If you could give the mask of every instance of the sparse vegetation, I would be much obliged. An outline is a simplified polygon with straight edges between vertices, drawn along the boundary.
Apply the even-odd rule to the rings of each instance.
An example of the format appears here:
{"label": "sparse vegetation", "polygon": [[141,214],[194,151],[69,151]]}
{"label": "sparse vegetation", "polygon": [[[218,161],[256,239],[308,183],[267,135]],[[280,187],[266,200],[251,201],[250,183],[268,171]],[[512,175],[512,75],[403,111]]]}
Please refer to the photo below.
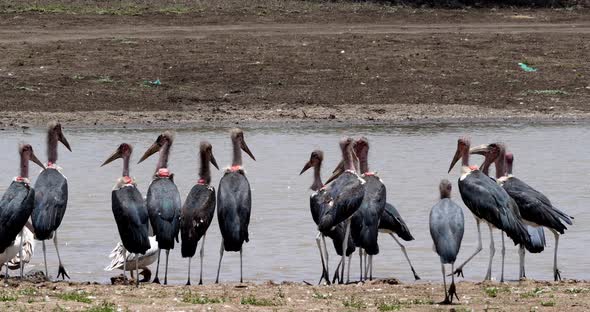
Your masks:
{"label": "sparse vegetation", "polygon": [[322,293],[316,290],[313,291],[312,297],[316,299],[326,299],[331,298],[332,295],[329,293]]}
{"label": "sparse vegetation", "polygon": [[387,303],[383,302],[376,305],[379,311],[398,311],[402,309],[402,305],[398,303]]}
{"label": "sparse vegetation", "polygon": [[348,298],[342,302],[344,306],[344,307],[358,309],[362,309],[366,308],[366,304],[360,299],[354,296],[350,296],[352,297]]}
{"label": "sparse vegetation", "polygon": [[271,300],[263,298],[257,298],[253,295],[251,295],[247,297],[243,297],[240,302],[243,305],[264,306],[273,306],[277,305],[276,303]]}
{"label": "sparse vegetation", "polygon": [[484,290],[488,297],[494,298],[497,297],[498,292],[498,288],[496,287],[486,287]]}
{"label": "sparse vegetation", "polygon": [[182,302],[186,303],[197,304],[215,304],[222,303],[225,301],[221,298],[211,298],[205,295],[199,296],[194,296],[189,292],[183,296]]}
{"label": "sparse vegetation", "polygon": [[585,293],[590,291],[590,289],[586,288],[581,288],[573,287],[565,290],[566,293],[576,294]]}
{"label": "sparse vegetation", "polygon": [[58,295],[58,298],[62,300],[68,301],[72,301],[84,303],[92,303],[92,299],[88,298],[89,294],[84,291],[78,291],[74,292],[65,293]]}
{"label": "sparse vegetation", "polygon": [[541,304],[542,306],[547,307],[552,307],[556,305],[556,302],[553,300],[549,300],[547,301],[542,301]]}
{"label": "sparse vegetation", "polygon": [[544,291],[545,293],[545,289],[537,287],[532,290],[521,294],[520,297],[523,298],[534,298],[539,297]]}
{"label": "sparse vegetation", "polygon": [[104,302],[97,306],[93,306],[88,308],[83,312],[113,312],[117,311],[116,306],[114,303],[108,302]]}
{"label": "sparse vegetation", "polygon": [[102,83],[112,83],[115,81],[109,76],[100,76],[97,80],[97,82]]}
{"label": "sparse vegetation", "polygon": [[5,302],[16,301],[18,298],[10,294],[3,293],[1,294],[0,295],[0,302]]}

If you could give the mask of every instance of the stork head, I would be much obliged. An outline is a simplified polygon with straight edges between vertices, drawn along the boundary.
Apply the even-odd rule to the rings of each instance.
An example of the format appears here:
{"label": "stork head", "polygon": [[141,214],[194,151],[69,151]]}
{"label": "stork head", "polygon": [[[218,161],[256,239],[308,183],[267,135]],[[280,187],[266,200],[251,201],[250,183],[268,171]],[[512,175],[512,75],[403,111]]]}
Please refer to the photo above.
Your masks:
{"label": "stork head", "polygon": [[369,143],[367,138],[363,136],[354,142],[353,147],[354,152],[359,159],[361,159],[364,157],[366,158],[368,154],[369,148]]}
{"label": "stork head", "polygon": [[446,179],[442,179],[439,185],[440,198],[442,199],[451,197],[452,185],[450,181]]}
{"label": "stork head", "polygon": [[115,160],[121,158],[129,158],[132,152],[132,146],[126,143],[123,143],[119,145],[119,146],[115,151],[114,153],[110,155],[108,159],[101,165],[101,167],[106,165]]}
{"label": "stork head", "polygon": [[467,137],[463,137],[457,140],[457,147],[456,151],[449,168],[448,172],[450,173],[450,172],[454,166],[461,157],[465,157],[466,154],[468,158],[470,143],[470,139]]}
{"label": "stork head", "polygon": [[310,158],[306,164],[304,166],[300,173],[300,175],[307,171],[309,168],[314,167],[321,167],[322,162],[324,157],[322,151],[320,150],[315,150],[311,153]]}
{"label": "stork head", "polygon": [[200,144],[200,152],[202,159],[207,159],[213,166],[219,170],[219,168],[215,158],[212,151],[212,145],[207,141],[202,141]]}
{"label": "stork head", "polygon": [[484,144],[471,148],[470,147],[469,153],[472,154],[484,155],[484,161],[480,168],[482,169],[488,167],[493,163],[499,159],[505,152],[505,144],[497,142],[496,143]]}
{"label": "stork head", "polygon": [[512,174],[512,170],[513,166],[514,157],[513,153],[509,152],[506,152],[505,156],[507,168],[507,174],[511,175]]}
{"label": "stork head", "polygon": [[235,128],[231,130],[231,139],[234,143],[239,145],[240,148],[254,160],[256,160],[254,156],[247,145],[244,139],[244,134],[242,130],[238,128]]}
{"label": "stork head", "polygon": [[28,161],[30,160],[31,161],[38,165],[42,168],[45,169],[45,167],[42,162],[38,159],[34,153],[32,146],[29,144],[20,144],[19,147],[19,153],[21,157],[21,159]]}
{"label": "stork head", "polygon": [[168,146],[172,145],[172,144],[174,140],[174,135],[173,133],[169,131],[165,131],[157,137],[156,141],[149,147],[141,158],[138,163],[142,162],[146,159],[160,150],[163,146],[168,145]]}
{"label": "stork head", "polygon": [[60,142],[71,152],[71,148],[69,144],[62,131],[62,128],[61,123],[57,122],[58,121],[54,121],[49,123],[48,128],[48,140],[55,139]]}

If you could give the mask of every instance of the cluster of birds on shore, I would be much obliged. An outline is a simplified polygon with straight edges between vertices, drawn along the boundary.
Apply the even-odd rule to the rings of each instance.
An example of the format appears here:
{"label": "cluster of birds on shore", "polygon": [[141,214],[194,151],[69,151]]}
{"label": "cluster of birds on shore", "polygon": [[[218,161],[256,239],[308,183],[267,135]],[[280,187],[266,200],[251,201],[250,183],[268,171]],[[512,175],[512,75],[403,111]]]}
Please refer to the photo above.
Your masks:
{"label": "cluster of birds on shore", "polygon": [[[248,231],[252,204],[250,185],[243,168],[242,151],[255,159],[244,139],[244,131],[232,128],[230,135],[233,149],[232,165],[224,171],[217,192],[211,184],[211,165],[219,169],[209,142],[203,140],[199,147],[200,160],[199,177],[183,204],[172,173],[168,169],[168,159],[174,139],[172,132],[163,132],[141,157],[139,163],[159,152],[159,159],[145,199],[130,174],[131,145],[123,142],[102,166],[121,158],[123,162],[122,175],[116,181],[111,197],[113,213],[121,240],[111,254],[112,262],[105,270],[120,269],[136,273],[135,283],[139,284],[140,268],[146,282],[152,278],[147,266],[158,261],[154,281],[159,284],[160,250],[166,251],[164,285],[167,281],[169,251],[180,241],[182,258],[188,258],[187,286],[191,284],[191,263],[200,241],[201,269],[199,283],[201,285],[205,236],[216,211],[222,237],[216,283],[218,282],[224,251],[240,252],[240,282],[242,282],[242,247],[249,240]],[[502,262],[501,281],[504,281],[504,232],[519,247],[520,265],[519,278],[525,278],[525,249],[534,254],[543,251],[545,244],[544,227],[554,233],[556,239],[553,271],[555,280],[562,279],[557,264],[557,250],[559,237],[572,223],[573,218],[553,206],[548,198],[512,174],[514,157],[502,143],[486,144],[471,148],[469,138],[460,138],[449,171],[462,159],[461,174],[458,184],[462,200],[474,215],[478,232],[478,246],[474,253],[458,266],[454,267],[464,234],[464,217],[462,209],[451,199],[452,184],[446,179],[439,184],[440,200],[430,211],[430,231],[436,252],[440,257],[445,293],[444,303],[451,303],[454,297],[458,298],[454,282],[454,275],[462,275],[464,266],[482,250],[480,223],[488,223],[491,238],[489,263],[485,280],[491,279],[492,260],[495,253],[492,229],[500,229],[502,238]],[[351,255],[359,248],[360,280],[372,279],[373,257],[379,253],[378,232],[390,234],[399,245],[409,264],[415,279],[419,279],[403,245],[397,238],[407,241],[415,239],[395,206],[387,202],[386,188],[381,179],[368,165],[369,141],[364,137],[357,139],[346,137],[339,142],[343,158],[324,185],[321,178],[321,168],[324,155],[321,150],[314,150],[299,175],[312,168],[314,172],[310,200],[310,211],[319,232],[316,237],[322,268],[320,283],[345,283],[344,272],[347,267],[346,283],[350,281]],[[45,240],[53,239],[59,261],[58,278],[69,277],[59,256],[57,232],[66,210],[68,197],[67,180],[56,163],[59,141],[71,152],[60,123],[52,122],[48,127],[47,146],[48,160],[46,165],[41,162],[28,144],[20,144],[20,172],[0,200],[0,263],[11,269],[20,269],[21,276],[34,251],[34,238],[43,242],[45,274],[48,278]],[[335,251],[341,259],[331,280],[328,267],[329,257],[325,240],[326,236],[332,239]],[[33,187],[28,177],[30,161],[43,168]],[[484,160],[480,167],[469,165],[470,154],[484,155]],[[447,292],[445,264],[450,264],[452,281]],[[492,163],[495,167],[496,178],[488,176]]]}

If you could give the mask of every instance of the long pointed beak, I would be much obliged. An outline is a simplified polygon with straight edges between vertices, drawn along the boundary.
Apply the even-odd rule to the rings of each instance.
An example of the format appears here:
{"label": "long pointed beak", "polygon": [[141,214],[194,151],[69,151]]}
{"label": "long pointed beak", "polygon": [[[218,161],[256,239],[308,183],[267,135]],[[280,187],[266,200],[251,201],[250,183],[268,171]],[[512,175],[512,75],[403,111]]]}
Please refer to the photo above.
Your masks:
{"label": "long pointed beak", "polygon": [[30,160],[44,169],[46,169],[42,162],[38,159],[34,153],[31,153]]}
{"label": "long pointed beak", "polygon": [[304,172],[306,172],[310,167],[311,169],[312,165],[311,160],[307,162],[304,166],[300,173],[301,176]]}
{"label": "long pointed beak", "polygon": [[489,144],[483,144],[478,146],[470,148],[469,153],[472,154],[484,155],[485,156],[489,151]]}
{"label": "long pointed beak", "polygon": [[448,172],[449,173],[460,158],[461,156],[460,149],[457,149],[455,154],[450,165]]}
{"label": "long pointed beak", "polygon": [[122,157],[122,155],[118,148],[101,166],[102,167],[117,159]]}
{"label": "long pointed beak", "polygon": [[242,150],[248,154],[255,162],[256,160],[254,156],[245,142],[245,141],[242,140],[241,142],[241,146]]}
{"label": "long pointed beak", "polygon": [[156,143],[155,143],[151,145],[138,162],[138,164],[142,162],[146,159],[160,150],[160,146]]}
{"label": "long pointed beak", "polygon": [[68,141],[67,140],[63,134],[62,133],[59,137],[59,141],[71,152],[72,151]]}
{"label": "long pointed beak", "polygon": [[331,175],[325,183],[326,186],[328,184],[337,178],[343,173],[345,172],[344,164],[343,160],[342,162],[340,162],[333,172],[332,177]]}
{"label": "long pointed beak", "polygon": [[211,153],[210,157],[211,155],[210,161],[213,166],[217,169],[219,170],[219,168],[215,158],[214,157],[212,153]]}

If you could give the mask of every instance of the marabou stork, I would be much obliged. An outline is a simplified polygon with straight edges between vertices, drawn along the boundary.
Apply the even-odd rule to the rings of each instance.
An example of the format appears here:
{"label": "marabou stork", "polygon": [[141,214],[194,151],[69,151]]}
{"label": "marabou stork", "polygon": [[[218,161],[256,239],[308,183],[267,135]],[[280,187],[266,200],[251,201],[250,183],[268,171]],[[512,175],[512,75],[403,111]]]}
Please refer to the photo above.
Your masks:
{"label": "marabou stork", "polygon": [[[34,204],[35,190],[30,186],[29,173],[29,161],[32,161],[41,167],[45,168],[35,155],[32,147],[28,144],[22,144],[19,146],[20,162],[20,173],[13,181],[5,192],[0,200],[0,253],[4,253],[6,249],[13,245],[17,236],[20,232],[21,237],[19,245],[19,258],[23,260],[23,229],[34,208]],[[20,277],[23,277],[23,266],[21,266],[20,273]],[[13,258],[6,258],[5,266]]]}
{"label": "marabou stork", "polygon": [[[485,144],[472,149],[472,153],[482,154],[486,155],[495,152],[497,156],[494,161],[498,177],[498,181],[507,193],[514,199],[518,206],[521,215],[525,222],[531,226],[536,227],[542,235],[542,227],[546,227],[554,234],[556,243],[554,255],[554,263],[553,270],[555,281],[561,280],[560,272],[557,266],[557,256],[558,242],[560,234],[564,234],[567,227],[566,225],[573,225],[572,217],[556,208],[546,196],[516,177],[512,175],[513,162],[514,158],[513,153],[507,153],[504,144],[500,143],[494,143],[490,144]],[[521,245],[520,253],[520,278],[525,278],[524,262],[525,254],[524,250]]]}
{"label": "marabou stork", "polygon": [[420,278],[417,274],[411,263],[410,259],[406,251],[405,247],[396,237],[394,233],[398,236],[405,241],[410,241],[415,240],[411,233],[407,225],[395,207],[391,203],[386,203],[385,208],[381,216],[379,224],[379,232],[389,234],[396,242],[400,247],[403,253],[409,264],[415,279],[416,280],[420,280]]}
{"label": "marabou stork", "polygon": [[[369,280],[372,280],[372,257],[379,253],[378,238],[378,230],[381,217],[385,209],[386,201],[386,187],[378,176],[373,172],[369,171],[368,162],[368,158],[369,144],[367,138],[362,137],[354,142],[353,149],[359,161],[359,166],[362,179],[365,180],[364,189],[364,196],[361,205],[351,218],[351,234],[355,246],[359,247],[360,265],[361,270],[360,281],[363,281],[363,269],[362,258],[363,250],[368,256],[368,261],[366,265],[369,270]],[[365,280],[368,274],[365,271]]]}
{"label": "marabou stork", "polygon": [[[155,263],[157,259],[159,249],[155,236],[150,236],[149,238],[150,248],[143,254],[138,257],[136,266],[135,259],[136,255],[126,250],[122,243],[118,242],[114,249],[113,249],[109,255],[111,262],[108,266],[103,269],[106,271],[112,271],[115,269],[130,271],[132,279],[133,277],[133,270],[141,269],[140,275],[143,275],[143,279],[139,282],[148,282],[151,278],[151,271],[148,266]],[[140,279],[138,275],[136,279]]]}
{"label": "marabou stork", "polygon": [[68,186],[67,179],[61,172],[61,168],[56,164],[58,156],[58,143],[60,142],[71,152],[71,148],[63,133],[61,124],[57,122],[53,122],[49,124],[47,139],[47,147],[48,159],[47,168],[41,172],[36,181],[35,186],[35,207],[32,213],[31,217],[36,239],[42,241],[42,245],[46,277],[49,278],[47,266],[45,240],[53,239],[59,263],[57,278],[70,278],[62,263],[58,248],[57,230],[62,222],[67,207],[68,195]]}
{"label": "marabou stork", "polygon": [[198,242],[202,238],[200,253],[200,274],[199,285],[202,285],[202,277],[204,250],[205,237],[214,215],[216,203],[215,189],[211,184],[211,178],[210,163],[219,170],[216,160],[213,155],[211,143],[204,141],[200,143],[200,162],[199,179],[196,185],[193,186],[185,201],[181,211],[181,217],[180,228],[182,241],[181,246],[182,257],[188,258],[188,276],[186,285],[190,285],[190,269],[192,257],[195,255]]}
{"label": "marabou stork", "polygon": [[220,250],[220,256],[217,273],[216,283],[219,282],[220,269],[224,251],[240,252],[240,283],[243,283],[242,264],[242,244],[249,241],[249,237],[248,228],[250,220],[251,210],[251,191],[249,183],[242,165],[242,150],[246,153],[254,160],[256,160],[246,143],[244,139],[244,135],[242,129],[231,129],[231,137],[233,149],[233,158],[231,167],[225,170],[225,173],[219,182],[217,204],[217,216],[222,238]]}
{"label": "marabou stork", "polygon": [[475,218],[478,231],[478,246],[475,252],[452,273],[462,275],[462,268],[467,263],[482,250],[482,246],[480,222],[484,221],[488,224],[490,232],[490,256],[487,273],[484,280],[491,280],[491,275],[492,261],[495,251],[493,236],[493,229],[497,228],[505,232],[513,240],[515,244],[520,244],[531,245],[530,237],[526,227],[518,213],[518,208],[516,204],[504,190],[493,180],[480,171],[476,166],[469,166],[470,142],[468,138],[460,138],[457,145],[457,149],[450,166],[448,172],[450,172],[458,160],[462,158],[462,165],[461,174],[458,183],[461,196],[465,204],[472,212]]}
{"label": "marabou stork", "polygon": [[[167,285],[167,276],[169,255],[170,249],[174,249],[174,239],[178,242],[178,238],[180,226],[181,201],[180,194],[173,180],[173,176],[168,169],[168,161],[169,155],[174,138],[172,133],[166,131],[160,135],[144,154],[138,163],[140,163],[152,155],[159,151],[160,154],[153,179],[148,189],[146,203],[151,225],[158,242],[158,246],[160,250],[166,250],[166,259],[164,284]],[[159,250],[157,264],[156,275],[153,282],[160,283],[158,275],[159,275],[160,252]]]}
{"label": "marabou stork", "polygon": [[[311,153],[310,158],[301,171],[300,175],[312,167],[314,168],[314,181],[310,188],[313,192],[310,196],[310,208],[313,220],[318,225],[321,217],[327,208],[325,204],[330,203],[332,199],[323,184],[321,178],[321,167],[323,160],[323,152],[320,150],[316,150]],[[343,241],[345,234],[345,227],[343,223],[339,223],[336,227],[325,232],[317,232],[316,241],[320,254],[322,266],[322,275],[320,279],[320,284],[323,278],[330,285],[329,268],[329,258],[325,241],[325,235],[332,239],[334,247],[338,255],[342,256]],[[349,238],[348,247],[346,251],[346,256],[350,256],[355,250],[355,246],[351,236]]]}
{"label": "marabou stork", "polygon": [[[360,207],[364,197],[364,190],[365,180],[358,175],[355,170],[353,146],[354,142],[352,138],[347,137],[340,140],[340,146],[342,154],[342,162],[343,166],[338,166],[331,178],[326,183],[326,184],[333,180],[333,182],[325,188],[330,196],[331,201],[325,204],[326,208],[320,219],[318,226],[319,232],[324,232],[332,229],[340,223],[345,222],[346,226],[345,236],[343,240],[343,246],[342,250],[347,250],[351,224],[351,217]],[[344,281],[344,271],[346,262],[344,252],[342,255],[340,281]]]}
{"label": "marabou stork", "polygon": [[453,280],[447,293],[446,282],[445,264],[451,264],[451,271],[454,271],[454,264],[460,249],[464,231],[464,217],[462,209],[451,199],[452,184],[445,179],[440,182],[439,188],[440,192],[440,201],[431,208],[429,220],[430,228],[430,233],[433,240],[436,253],[439,255],[440,259],[443,278],[443,283],[445,290],[445,298],[442,303],[447,304],[451,304],[454,296],[459,300],[454,283],[454,274],[451,274]]}
{"label": "marabou stork", "polygon": [[[129,176],[129,164],[132,151],[132,146],[126,143],[122,143],[117,149],[101,166],[101,167],[119,158],[123,158],[123,167],[122,176],[117,181],[112,192],[112,209],[119,233],[124,249],[121,253],[125,254],[127,250],[135,255],[136,279],[136,288],[139,284],[139,254],[144,254],[151,248],[148,233],[149,223],[148,212],[143,198],[136,185],[134,180]],[[123,264],[123,274],[126,278],[125,273],[127,260]]]}

